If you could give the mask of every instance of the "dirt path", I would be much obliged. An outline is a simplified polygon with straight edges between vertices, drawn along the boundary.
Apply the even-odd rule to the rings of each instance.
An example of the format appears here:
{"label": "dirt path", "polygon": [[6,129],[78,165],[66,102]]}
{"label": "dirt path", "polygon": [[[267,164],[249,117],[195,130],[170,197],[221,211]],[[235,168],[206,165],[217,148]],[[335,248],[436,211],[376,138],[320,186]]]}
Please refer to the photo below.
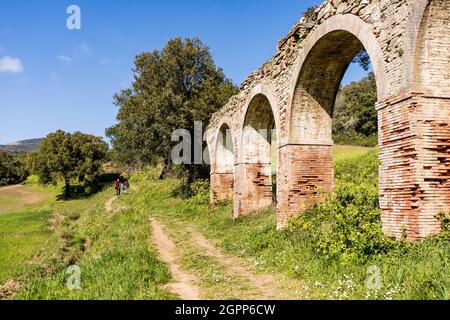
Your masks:
{"label": "dirt path", "polygon": [[252,271],[248,269],[240,259],[234,256],[222,252],[212,243],[203,236],[197,229],[190,225],[186,226],[186,231],[190,233],[192,243],[200,250],[202,254],[216,258],[221,264],[229,270],[231,274],[236,274],[248,280],[250,284],[258,290],[260,294],[259,300],[279,300],[290,299],[279,288],[277,281],[273,275],[265,274],[256,274]]}
{"label": "dirt path", "polygon": [[105,208],[108,213],[109,213],[113,212],[114,208],[113,210],[113,203],[117,200],[117,196],[115,196],[107,200],[107,202],[105,204]]}
{"label": "dirt path", "polygon": [[165,232],[163,227],[157,219],[152,218],[150,221],[152,228],[152,240],[156,247],[163,261],[169,265],[169,269],[175,282],[168,286],[168,289],[179,295],[182,300],[200,300],[200,289],[194,284],[199,281],[195,276],[188,273],[183,270],[179,263],[180,255],[174,243]]}
{"label": "dirt path", "polygon": [[[234,291],[243,296],[238,296],[239,299],[247,298],[249,292],[253,293],[251,297],[260,300],[278,300],[303,299],[304,286],[299,280],[289,279],[281,275],[263,274],[254,271],[240,258],[230,254],[223,253],[214,243],[207,239],[192,225],[183,221],[166,221],[165,227],[156,219],[152,217],[151,222],[153,229],[153,241],[158,248],[159,253],[165,262],[170,265],[170,271],[178,284],[169,288],[184,298],[188,299],[191,298],[188,293],[196,292],[196,297],[199,297],[199,290],[193,283],[198,283],[201,289],[207,289],[209,284],[198,282],[202,278],[200,274],[193,276],[187,273],[183,272],[179,262],[181,258],[181,253],[188,257],[193,255],[207,257],[212,259],[226,271],[235,281],[229,284],[235,286]],[[177,246],[173,241],[176,236]],[[194,253],[191,251],[194,247]],[[241,290],[246,287],[245,291]]]}

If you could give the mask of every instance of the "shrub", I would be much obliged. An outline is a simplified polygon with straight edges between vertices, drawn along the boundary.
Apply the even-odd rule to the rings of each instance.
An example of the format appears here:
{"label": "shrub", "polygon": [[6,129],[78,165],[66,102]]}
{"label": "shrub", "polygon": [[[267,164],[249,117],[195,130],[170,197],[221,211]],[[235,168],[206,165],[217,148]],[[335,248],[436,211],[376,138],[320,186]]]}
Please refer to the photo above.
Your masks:
{"label": "shrub", "polygon": [[334,194],[326,201],[315,206],[294,220],[289,229],[294,233],[300,233],[306,235],[316,246],[316,252],[330,259],[338,258],[343,263],[356,261],[363,262],[375,255],[385,253],[395,246],[395,241],[384,236],[382,229],[379,206],[378,193],[370,186],[343,183],[337,187]]}
{"label": "shrub", "polygon": [[199,180],[190,186],[191,193],[193,196],[186,200],[183,205],[183,211],[186,213],[198,213],[204,211],[204,208],[209,206],[210,198],[210,185],[208,180]]}

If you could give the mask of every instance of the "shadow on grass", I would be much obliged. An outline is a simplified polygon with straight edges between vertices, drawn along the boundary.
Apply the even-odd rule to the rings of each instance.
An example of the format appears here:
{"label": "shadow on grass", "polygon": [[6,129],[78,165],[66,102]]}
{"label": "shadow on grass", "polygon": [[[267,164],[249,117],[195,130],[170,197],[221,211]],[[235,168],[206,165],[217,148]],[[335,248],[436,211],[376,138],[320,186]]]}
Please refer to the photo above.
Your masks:
{"label": "shadow on grass", "polygon": [[88,186],[76,184],[74,185],[70,185],[68,190],[64,186],[61,191],[61,192],[57,197],[57,201],[62,201],[79,200],[88,199],[94,196],[108,188],[114,185],[115,181],[119,178],[123,184],[124,180],[124,177],[117,173],[108,173],[106,174],[101,174],[97,180],[93,185]]}

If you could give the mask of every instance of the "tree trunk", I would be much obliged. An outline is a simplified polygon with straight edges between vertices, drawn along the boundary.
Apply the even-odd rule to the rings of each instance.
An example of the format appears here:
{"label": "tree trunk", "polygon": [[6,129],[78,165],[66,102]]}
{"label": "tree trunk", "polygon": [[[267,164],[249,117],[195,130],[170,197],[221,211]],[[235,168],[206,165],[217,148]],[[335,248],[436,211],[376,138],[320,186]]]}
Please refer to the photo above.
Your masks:
{"label": "tree trunk", "polygon": [[67,179],[65,179],[65,191],[64,196],[65,200],[69,200],[70,198],[70,181]]}

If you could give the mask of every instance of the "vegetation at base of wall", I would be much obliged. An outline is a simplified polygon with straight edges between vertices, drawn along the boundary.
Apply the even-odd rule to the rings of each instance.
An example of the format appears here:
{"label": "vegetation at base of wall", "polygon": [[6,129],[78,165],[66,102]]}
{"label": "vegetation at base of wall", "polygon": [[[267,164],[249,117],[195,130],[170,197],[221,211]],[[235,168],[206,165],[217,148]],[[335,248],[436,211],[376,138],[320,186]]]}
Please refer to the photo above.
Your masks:
{"label": "vegetation at base of wall", "polygon": [[[257,270],[277,272],[281,272],[305,282],[310,290],[310,298],[320,299],[450,299],[450,241],[448,235],[448,216],[442,214],[441,219],[446,229],[442,234],[423,241],[412,243],[390,239],[383,234],[378,201],[378,162],[376,149],[361,156],[340,157],[336,164],[336,191],[324,202],[312,208],[292,222],[288,229],[281,232],[277,231],[275,213],[273,209],[258,213],[236,220],[232,220],[232,205],[224,205],[211,208],[208,204],[207,192],[203,189],[192,200],[184,201],[171,214],[178,219],[184,219],[196,224],[209,237],[217,241],[225,251],[239,255],[251,262]],[[380,287],[367,287],[373,271],[380,272]],[[151,182],[145,188],[152,188]]]}

